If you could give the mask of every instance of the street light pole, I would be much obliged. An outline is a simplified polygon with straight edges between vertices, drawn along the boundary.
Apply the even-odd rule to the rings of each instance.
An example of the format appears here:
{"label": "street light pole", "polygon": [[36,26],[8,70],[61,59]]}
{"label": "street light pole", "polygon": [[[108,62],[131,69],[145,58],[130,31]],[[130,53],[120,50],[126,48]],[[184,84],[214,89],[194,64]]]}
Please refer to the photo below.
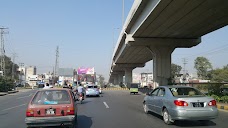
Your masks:
{"label": "street light pole", "polygon": [[122,28],[124,25],[124,0],[122,0]]}

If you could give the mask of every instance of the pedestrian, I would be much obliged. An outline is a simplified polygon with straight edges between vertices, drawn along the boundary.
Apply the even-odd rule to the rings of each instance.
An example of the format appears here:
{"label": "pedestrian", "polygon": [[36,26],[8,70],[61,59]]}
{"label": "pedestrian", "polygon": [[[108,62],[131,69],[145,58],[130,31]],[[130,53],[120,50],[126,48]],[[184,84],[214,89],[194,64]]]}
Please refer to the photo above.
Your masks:
{"label": "pedestrian", "polygon": [[46,86],[42,89],[50,89],[49,83],[46,83]]}

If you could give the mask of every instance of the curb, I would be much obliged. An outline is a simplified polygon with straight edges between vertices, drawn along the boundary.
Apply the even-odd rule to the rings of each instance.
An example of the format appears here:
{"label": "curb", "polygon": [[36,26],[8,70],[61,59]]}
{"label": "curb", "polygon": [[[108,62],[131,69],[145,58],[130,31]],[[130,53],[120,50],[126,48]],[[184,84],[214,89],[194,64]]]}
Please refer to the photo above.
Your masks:
{"label": "curb", "polygon": [[8,94],[6,93],[0,93],[0,96],[4,96]]}
{"label": "curb", "polygon": [[217,108],[220,109],[224,110],[228,110],[228,105],[225,105],[217,104]]}
{"label": "curb", "polygon": [[20,91],[8,91],[8,94],[19,92]]}

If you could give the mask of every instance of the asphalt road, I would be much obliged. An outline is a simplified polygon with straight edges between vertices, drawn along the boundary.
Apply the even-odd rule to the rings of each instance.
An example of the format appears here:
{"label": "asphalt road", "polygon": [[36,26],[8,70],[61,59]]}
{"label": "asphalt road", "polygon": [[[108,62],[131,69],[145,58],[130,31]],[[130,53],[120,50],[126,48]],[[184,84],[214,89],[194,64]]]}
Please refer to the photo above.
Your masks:
{"label": "asphalt road", "polygon": [[[78,128],[176,128],[180,127],[197,128],[227,128],[228,122],[227,123],[228,117],[228,111],[219,111],[219,117],[211,121],[207,124],[202,124],[198,121],[179,121],[174,125],[168,125],[164,124],[162,118],[154,114],[144,114],[142,106],[142,100],[144,96],[142,95],[130,95],[128,91],[104,91],[101,97],[92,97],[86,98],[83,104],[78,104]],[[24,122],[25,114],[26,107],[28,102],[35,91],[29,91],[27,92],[21,92],[14,94],[4,96],[0,97],[0,128],[25,128],[26,126]]]}

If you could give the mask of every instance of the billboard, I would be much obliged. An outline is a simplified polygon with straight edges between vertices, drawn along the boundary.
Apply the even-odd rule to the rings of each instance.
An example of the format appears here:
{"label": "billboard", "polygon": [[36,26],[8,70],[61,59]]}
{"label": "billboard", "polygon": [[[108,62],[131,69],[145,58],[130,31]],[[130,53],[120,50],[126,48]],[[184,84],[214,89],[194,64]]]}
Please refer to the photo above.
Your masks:
{"label": "billboard", "polygon": [[92,68],[85,68],[81,67],[83,68],[79,67],[77,71],[77,74],[80,74],[78,75],[83,74],[94,74],[94,67]]}

